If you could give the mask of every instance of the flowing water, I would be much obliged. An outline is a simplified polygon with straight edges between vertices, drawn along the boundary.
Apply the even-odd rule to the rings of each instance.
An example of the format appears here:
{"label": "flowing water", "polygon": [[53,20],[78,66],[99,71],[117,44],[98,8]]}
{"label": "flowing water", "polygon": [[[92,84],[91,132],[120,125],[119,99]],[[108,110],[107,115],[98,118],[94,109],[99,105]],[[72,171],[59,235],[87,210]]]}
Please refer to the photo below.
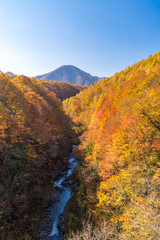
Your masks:
{"label": "flowing water", "polygon": [[73,153],[71,153],[68,162],[67,167],[62,171],[57,179],[54,183],[54,186],[56,190],[56,193],[58,197],[58,201],[55,203],[54,204],[52,208],[51,219],[53,224],[52,225],[52,230],[49,237],[48,236],[47,240],[61,240],[63,239],[62,232],[61,228],[63,224],[62,220],[62,216],[64,211],[64,209],[67,203],[72,196],[72,183],[70,178],[69,180],[69,177],[73,172],[78,163],[75,158]]}

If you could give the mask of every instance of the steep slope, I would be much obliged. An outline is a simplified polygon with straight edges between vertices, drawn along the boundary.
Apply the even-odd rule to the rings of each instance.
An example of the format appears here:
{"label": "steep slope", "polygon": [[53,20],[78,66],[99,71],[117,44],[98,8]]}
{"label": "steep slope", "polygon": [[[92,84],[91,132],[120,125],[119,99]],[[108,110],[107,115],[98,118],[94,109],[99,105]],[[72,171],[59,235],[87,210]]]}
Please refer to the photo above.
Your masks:
{"label": "steep slope", "polygon": [[[138,240],[143,239],[160,239],[159,225],[160,221],[159,201],[160,189],[160,85],[160,52],[144,60],[139,62],[110,78],[98,82],[74,97],[64,101],[64,108],[74,121],[77,127],[77,132],[84,132],[81,137],[81,143],[80,150],[88,167],[80,169],[79,177],[81,182],[82,181],[77,194],[80,195],[78,199],[82,199],[81,207],[88,205],[89,210],[94,216],[106,222],[106,237],[109,230],[110,234],[109,239],[134,239]],[[101,180],[98,187],[94,185],[95,173],[97,170]],[[76,217],[71,216],[75,224]],[[82,185],[86,190],[82,192]],[[67,222],[71,223],[71,219]]]}
{"label": "steep slope", "polygon": [[52,80],[54,80],[64,82],[68,82],[74,84],[88,86],[98,81],[99,77],[90,75],[90,74],[85,72],[74,66],[70,65],[64,65],[57,69],[48,73],[34,77],[37,79]]}
{"label": "steep slope", "polygon": [[39,83],[43,82],[42,83],[42,86],[46,87],[50,92],[54,92],[59,99],[61,100],[65,100],[67,98],[74,96],[80,92],[81,91],[87,88],[84,86],[75,85],[68,83],[61,82],[55,81],[44,81],[40,80]]}
{"label": "steep slope", "polygon": [[51,199],[53,179],[57,172],[65,163],[70,150],[73,133],[71,129],[71,121],[64,113],[61,102],[53,92],[49,92],[47,88],[38,83],[38,81],[24,76],[19,76],[11,79],[9,75],[1,73],[0,76],[0,239],[12,240],[17,239],[37,239],[39,225],[45,209]]}

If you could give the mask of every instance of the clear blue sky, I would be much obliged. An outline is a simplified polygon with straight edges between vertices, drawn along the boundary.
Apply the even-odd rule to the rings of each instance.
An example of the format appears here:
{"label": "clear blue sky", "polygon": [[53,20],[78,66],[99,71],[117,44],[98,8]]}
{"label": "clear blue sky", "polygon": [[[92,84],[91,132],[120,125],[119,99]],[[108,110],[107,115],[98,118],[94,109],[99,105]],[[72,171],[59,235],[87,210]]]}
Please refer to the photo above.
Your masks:
{"label": "clear blue sky", "polygon": [[0,0],[0,70],[4,71],[11,71],[18,74],[24,74],[28,76],[33,76],[51,71],[63,65],[72,64],[94,75],[103,76],[109,76],[142,59],[146,58],[150,55],[160,51],[160,0]]}

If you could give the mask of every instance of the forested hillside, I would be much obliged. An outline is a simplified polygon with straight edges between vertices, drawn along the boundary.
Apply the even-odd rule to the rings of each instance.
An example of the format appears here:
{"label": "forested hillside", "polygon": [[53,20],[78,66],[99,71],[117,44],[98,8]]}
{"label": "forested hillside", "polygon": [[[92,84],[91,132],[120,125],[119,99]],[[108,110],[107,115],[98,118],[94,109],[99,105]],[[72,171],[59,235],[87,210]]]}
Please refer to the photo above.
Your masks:
{"label": "forested hillside", "polygon": [[[102,80],[87,88],[65,83],[61,83],[37,80],[23,76],[13,76],[4,73],[0,73],[0,239],[4,240],[21,239],[27,240],[38,239],[38,230],[53,192],[53,179],[62,167],[66,165],[68,155],[75,138],[74,130],[80,137],[80,144],[76,154],[80,163],[73,175],[75,194],[65,209],[65,229],[80,230],[77,234],[66,235],[68,240],[74,240],[93,239],[102,240],[121,239],[125,240],[132,239],[137,240],[160,239],[160,142],[160,52],[145,60],[141,61],[109,78]],[[75,97],[67,98],[77,93]],[[61,100],[65,99],[62,106]]]}
{"label": "forested hillside", "polygon": [[45,86],[50,92],[54,92],[60,100],[65,100],[67,98],[74,96],[81,91],[87,88],[84,86],[76,85],[69,83],[54,81],[49,81],[39,80],[39,83],[42,83],[42,86]]}
{"label": "forested hillside", "polygon": [[[84,211],[87,205],[88,213],[97,221],[105,224],[106,228],[101,228],[101,232],[105,231],[107,233],[103,237],[97,239],[134,239],[138,240],[151,239],[157,240],[160,239],[160,154],[160,57],[160,53],[157,54],[126,68],[124,71],[117,73],[112,77],[98,82],[74,97],[64,101],[64,108],[67,113],[73,120],[75,124],[77,133],[82,133],[81,139],[81,144],[79,148],[80,154],[85,160],[85,165],[80,166],[78,171],[79,179],[77,182],[81,181],[81,187],[78,182],[77,203]],[[70,226],[79,220],[73,214],[69,221]],[[96,232],[92,232],[92,227],[87,228],[85,224],[84,231],[90,231],[91,240]],[[78,236],[82,236],[83,230],[75,237],[68,239],[83,239]],[[99,183],[95,184],[96,176]],[[76,207],[74,212],[78,211]],[[74,208],[72,203],[71,208]]]}
{"label": "forested hillside", "polygon": [[74,134],[71,128],[71,121],[65,114],[62,108],[61,101],[57,98],[56,94],[48,90],[42,83],[24,76],[18,76],[11,79],[10,75],[1,73],[0,76],[0,239],[6,240],[19,239],[37,239],[38,231],[41,218],[45,213],[46,208],[51,198],[53,182],[54,177],[66,162],[71,146]]}

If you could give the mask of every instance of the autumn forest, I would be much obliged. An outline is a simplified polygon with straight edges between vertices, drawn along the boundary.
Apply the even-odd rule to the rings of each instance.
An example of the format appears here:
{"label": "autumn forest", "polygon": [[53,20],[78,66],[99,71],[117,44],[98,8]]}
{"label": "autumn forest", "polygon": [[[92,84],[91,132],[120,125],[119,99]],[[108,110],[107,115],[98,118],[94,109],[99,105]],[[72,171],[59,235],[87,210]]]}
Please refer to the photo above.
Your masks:
{"label": "autumn forest", "polygon": [[74,194],[65,207],[64,218],[64,239],[69,240],[156,240],[160,239],[160,53],[150,56],[145,60],[140,61],[111,77],[100,80],[88,87],[81,86],[55,81],[38,80],[21,75],[17,77],[7,73],[0,73],[0,240],[24,240],[39,239],[39,229],[55,190],[53,184],[56,175],[66,164],[73,145],[78,145],[75,152],[75,156],[79,163],[71,177],[73,182],[73,190]]}

